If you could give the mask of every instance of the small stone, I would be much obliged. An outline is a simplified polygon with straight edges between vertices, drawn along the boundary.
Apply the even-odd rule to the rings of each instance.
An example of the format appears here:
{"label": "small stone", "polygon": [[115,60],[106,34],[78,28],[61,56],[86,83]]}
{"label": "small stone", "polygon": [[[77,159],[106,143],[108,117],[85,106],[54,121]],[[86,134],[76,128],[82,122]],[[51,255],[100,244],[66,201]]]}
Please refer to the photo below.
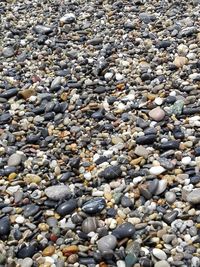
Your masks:
{"label": "small stone", "polygon": [[137,262],[138,258],[133,254],[130,254],[126,255],[125,259],[126,267],[130,267],[135,266],[133,265]]}
{"label": "small stone", "polygon": [[62,249],[63,255],[65,256],[69,256],[73,254],[75,254],[79,251],[78,246],[74,245],[70,245],[72,246],[67,246]]}
{"label": "small stone", "polygon": [[152,252],[155,257],[160,260],[166,260],[167,258],[167,256],[165,252],[160,249],[156,248],[154,248]]}
{"label": "small stone", "polygon": [[97,245],[100,252],[111,250],[112,250],[116,247],[117,243],[117,240],[115,236],[113,235],[107,235],[103,237],[97,242]]}
{"label": "small stone", "polygon": [[33,29],[36,33],[41,34],[48,34],[52,32],[53,30],[53,28],[48,26],[40,25],[36,25]]}
{"label": "small stone", "polygon": [[46,193],[47,197],[53,200],[60,200],[71,196],[71,192],[68,186],[64,185],[56,185],[48,187],[45,190],[45,195]]}
{"label": "small stone", "polygon": [[27,174],[25,178],[24,176],[24,179],[25,183],[29,184],[33,183],[38,184],[40,184],[41,180],[41,179],[38,175],[34,174]]}
{"label": "small stone", "polygon": [[180,44],[177,48],[178,54],[181,56],[186,56],[189,50],[187,46],[183,44]]}
{"label": "small stone", "polygon": [[157,107],[153,109],[149,112],[149,116],[154,120],[158,122],[163,120],[165,116],[165,114],[164,110],[163,110],[159,107]]}
{"label": "small stone", "polygon": [[69,200],[64,202],[57,207],[56,211],[59,215],[64,216],[68,214],[71,214],[77,207],[77,200],[73,199],[71,199]]}
{"label": "small stone", "polygon": [[170,267],[170,265],[166,260],[162,260],[157,262],[156,262],[154,266],[155,267]]}
{"label": "small stone", "polygon": [[165,193],[165,197],[166,201],[170,204],[173,204],[176,200],[176,194],[173,192],[167,192]]}
{"label": "small stone", "polygon": [[128,222],[125,223],[120,225],[114,230],[113,230],[112,234],[118,239],[126,238],[127,237],[131,237],[129,238],[133,237],[134,233],[135,233],[135,229],[134,225]]}
{"label": "small stone", "polygon": [[22,155],[17,153],[15,153],[11,155],[8,160],[8,166],[17,166],[21,163],[22,157]]}
{"label": "small stone", "polygon": [[141,145],[137,145],[134,152],[137,156],[141,156],[142,157],[147,158],[149,153],[147,149],[143,146]]}
{"label": "small stone", "polygon": [[167,180],[162,179],[164,180],[159,180],[157,189],[156,190],[155,195],[160,195],[161,194],[166,190],[167,186]]}
{"label": "small stone", "polygon": [[17,258],[21,258],[23,259],[29,257],[27,258],[32,258],[35,253],[37,253],[37,247],[34,245],[28,245],[26,246],[21,246],[23,247],[19,249],[17,253]]}
{"label": "small stone", "polygon": [[121,166],[116,165],[118,166],[110,166],[104,169],[99,175],[101,177],[102,177],[107,180],[111,180],[116,179],[120,177],[122,173],[122,171],[120,167]]}
{"label": "small stone", "polygon": [[68,24],[72,23],[76,21],[76,18],[74,14],[72,13],[68,13],[66,14],[62,17],[60,19],[60,23],[63,24]]}
{"label": "small stone", "polygon": [[49,256],[53,255],[55,251],[55,247],[53,246],[49,246],[45,248],[42,253],[43,256]]}
{"label": "small stone", "polygon": [[24,209],[24,217],[28,218],[30,216],[34,216],[40,209],[41,208],[37,205],[33,204],[31,204],[27,205]]}
{"label": "small stone", "polygon": [[21,96],[26,100],[30,98],[32,96],[36,94],[36,92],[34,88],[32,87],[30,87],[26,89],[20,91],[19,94]]}
{"label": "small stone", "polygon": [[181,68],[188,63],[188,59],[186,57],[180,56],[176,56],[173,63],[177,68]]}
{"label": "small stone", "polygon": [[5,47],[2,52],[4,57],[6,58],[10,58],[10,57],[14,56],[15,52],[13,48],[14,47]]}
{"label": "small stone", "polygon": [[82,209],[85,212],[89,214],[95,214],[101,212],[106,206],[106,202],[104,198],[93,198],[95,199],[91,199],[83,204]]}
{"label": "small stone", "polygon": [[82,224],[82,231],[87,234],[91,232],[96,232],[97,226],[98,228],[97,219],[94,217],[89,217],[85,219]]}
{"label": "small stone", "polygon": [[51,90],[55,90],[60,88],[61,83],[62,79],[63,78],[59,76],[57,77],[52,81],[51,85],[50,89],[51,87]]}
{"label": "small stone", "polygon": [[170,224],[176,219],[178,215],[178,211],[176,209],[175,211],[169,212],[167,212],[167,213],[163,215],[163,221],[167,223],[168,225],[172,225]]}
{"label": "small stone", "polygon": [[159,175],[163,173],[164,171],[165,173],[165,168],[164,168],[161,166],[154,166],[152,167],[151,167],[149,171],[151,173],[149,174],[155,175]]}
{"label": "small stone", "polygon": [[174,141],[168,141],[161,144],[160,143],[160,148],[164,150],[178,149],[180,144],[180,142],[176,140],[172,140]]}
{"label": "small stone", "polygon": [[31,267],[33,264],[33,260],[32,259],[27,257],[28,258],[23,259],[20,263],[20,267]]}
{"label": "small stone", "polygon": [[200,188],[196,189],[193,190],[193,191],[188,194],[187,199],[188,202],[195,205],[196,204],[200,204]]}
{"label": "small stone", "polygon": [[156,135],[152,134],[147,134],[149,135],[140,136],[136,138],[136,144],[143,145],[152,145],[156,140]]}
{"label": "small stone", "polygon": [[10,222],[9,218],[5,216],[6,217],[1,218],[0,221],[0,239],[5,236],[8,236],[9,235],[11,226],[10,227]]}
{"label": "small stone", "polygon": [[191,157],[187,156],[185,157],[183,157],[181,161],[182,164],[185,165],[189,165],[191,162]]}

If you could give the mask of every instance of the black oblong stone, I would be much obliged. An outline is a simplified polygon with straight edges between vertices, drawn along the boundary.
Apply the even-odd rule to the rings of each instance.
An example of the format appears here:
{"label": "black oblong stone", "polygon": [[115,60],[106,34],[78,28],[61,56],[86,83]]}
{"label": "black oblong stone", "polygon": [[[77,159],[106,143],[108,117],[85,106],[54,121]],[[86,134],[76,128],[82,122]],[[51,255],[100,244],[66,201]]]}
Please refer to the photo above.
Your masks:
{"label": "black oblong stone", "polygon": [[168,141],[164,143],[160,144],[160,148],[163,150],[178,149],[180,144],[180,142],[175,140],[171,141]]}
{"label": "black oblong stone", "polygon": [[93,214],[100,213],[106,206],[106,202],[104,198],[94,198],[92,199],[91,199],[83,204],[82,209],[85,213],[89,214]]}
{"label": "black oblong stone", "polygon": [[99,175],[99,177],[102,177],[107,180],[111,180],[116,179],[120,177],[122,173],[122,171],[119,165],[115,165],[117,166],[110,166],[104,169]]}
{"label": "black oblong stone", "polygon": [[71,199],[69,200],[64,202],[57,207],[56,211],[59,215],[64,216],[68,214],[71,214],[77,207],[77,200],[73,199]]}
{"label": "black oblong stone", "polygon": [[16,95],[17,95],[18,91],[16,88],[12,88],[12,89],[7,90],[4,92],[0,94],[0,97],[8,99]]}
{"label": "black oblong stone", "polygon": [[1,238],[1,237],[6,236],[8,236],[10,232],[10,221],[8,217],[6,216],[0,219],[0,240]]}
{"label": "black oblong stone", "polygon": [[11,120],[11,116],[10,113],[7,112],[7,113],[2,114],[0,117],[0,124],[9,122]]}
{"label": "black oblong stone", "polygon": [[141,136],[136,138],[136,143],[140,145],[148,145],[153,144],[156,140],[156,135],[152,134],[148,134],[148,135]]}
{"label": "black oblong stone", "polygon": [[200,147],[196,147],[194,151],[195,155],[196,156],[200,156]]}
{"label": "black oblong stone", "polygon": [[112,234],[118,239],[122,239],[128,237],[133,237],[133,236],[135,232],[135,228],[133,224],[128,222],[125,223],[119,226],[115,229],[113,230]]}
{"label": "black oblong stone", "polygon": [[27,257],[31,258],[35,253],[37,253],[38,250],[36,246],[32,245],[28,245],[28,246],[23,247],[18,250],[17,254],[17,258],[21,258],[23,259]]}

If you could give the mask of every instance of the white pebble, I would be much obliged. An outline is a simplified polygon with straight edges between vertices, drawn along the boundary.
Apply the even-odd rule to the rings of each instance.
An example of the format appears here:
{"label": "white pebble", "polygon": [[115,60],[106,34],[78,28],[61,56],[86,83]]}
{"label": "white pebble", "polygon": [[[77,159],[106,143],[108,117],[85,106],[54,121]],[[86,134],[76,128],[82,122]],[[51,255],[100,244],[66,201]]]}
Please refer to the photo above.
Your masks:
{"label": "white pebble", "polygon": [[124,76],[122,74],[118,73],[117,74],[116,72],[115,77],[117,81],[123,80]]}
{"label": "white pebble", "polygon": [[160,106],[161,105],[163,104],[163,99],[159,97],[156,97],[154,101],[156,105]]}
{"label": "white pebble", "polygon": [[191,157],[187,156],[185,157],[183,157],[181,161],[182,163],[182,164],[186,165],[190,164],[191,160]]}
{"label": "white pebble", "polygon": [[15,222],[21,224],[23,224],[25,220],[26,219],[22,216],[20,215],[16,217]]}
{"label": "white pebble", "polygon": [[165,169],[161,166],[155,166],[151,167],[149,171],[151,173],[149,174],[155,175],[159,175],[165,171]]}

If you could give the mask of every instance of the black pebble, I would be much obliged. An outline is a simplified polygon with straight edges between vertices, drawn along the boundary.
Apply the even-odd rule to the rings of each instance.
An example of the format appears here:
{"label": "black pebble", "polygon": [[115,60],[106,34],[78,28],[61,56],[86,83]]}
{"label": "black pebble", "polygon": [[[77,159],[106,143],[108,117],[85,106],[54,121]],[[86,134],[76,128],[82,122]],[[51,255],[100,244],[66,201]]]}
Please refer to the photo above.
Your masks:
{"label": "black pebble", "polygon": [[160,144],[160,148],[163,150],[165,150],[178,149],[180,144],[180,143],[181,142],[177,141],[173,140],[175,141],[168,141],[164,143]]}
{"label": "black pebble", "polygon": [[153,144],[156,140],[156,135],[150,134],[142,136],[136,138],[136,143],[140,145],[148,145]]}
{"label": "black pebble", "polygon": [[106,202],[104,198],[94,198],[92,199],[91,199],[83,204],[82,209],[85,212],[89,214],[95,214],[101,212],[106,206]]}
{"label": "black pebble", "polygon": [[10,222],[9,218],[5,216],[6,217],[1,218],[0,221],[0,239],[5,236],[8,236],[9,235],[11,226],[10,227]]}
{"label": "black pebble", "polygon": [[68,214],[71,214],[77,207],[77,201],[75,199],[71,199],[67,201],[66,201],[58,206],[56,210],[56,211],[59,215],[64,216]]}
{"label": "black pebble", "polygon": [[122,173],[122,171],[119,165],[115,166],[110,166],[104,169],[99,175],[101,177],[102,177],[107,180],[111,180],[116,179],[120,177]]}
{"label": "black pebble", "polygon": [[113,230],[112,234],[118,239],[122,239],[128,237],[130,238],[133,237],[134,233],[135,233],[135,229],[134,225],[128,222],[125,223],[119,226],[115,229]]}
{"label": "black pebble", "polygon": [[36,253],[37,253],[37,249],[36,246],[32,245],[27,245],[29,246],[26,246],[18,250],[17,254],[17,258],[21,258],[23,259],[27,257],[31,257],[30,258]]}

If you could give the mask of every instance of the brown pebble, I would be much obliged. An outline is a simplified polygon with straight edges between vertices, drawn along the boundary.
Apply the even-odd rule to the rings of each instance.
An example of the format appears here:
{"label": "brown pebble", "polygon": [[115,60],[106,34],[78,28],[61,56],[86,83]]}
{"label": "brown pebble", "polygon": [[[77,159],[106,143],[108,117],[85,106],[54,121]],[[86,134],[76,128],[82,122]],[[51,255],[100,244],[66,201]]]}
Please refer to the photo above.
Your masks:
{"label": "brown pebble", "polygon": [[53,255],[55,251],[55,247],[53,246],[49,246],[45,248],[42,253],[43,256],[49,256]]}
{"label": "brown pebble", "polygon": [[19,92],[19,96],[20,94],[25,100],[36,94],[36,92],[34,88],[33,87],[29,87],[31,88],[25,89]]}
{"label": "brown pebble", "polygon": [[71,255],[67,258],[67,262],[71,264],[73,264],[77,262],[78,260],[78,255],[77,254],[73,254]]}
{"label": "brown pebble", "polygon": [[174,61],[175,62],[173,62],[176,67],[179,68],[180,68],[187,64],[188,60],[186,57],[181,56],[177,56]]}
{"label": "brown pebble", "polygon": [[76,254],[78,251],[78,246],[74,245],[72,245],[70,246],[64,247],[62,251],[64,255],[65,256],[69,256],[73,254]]}

